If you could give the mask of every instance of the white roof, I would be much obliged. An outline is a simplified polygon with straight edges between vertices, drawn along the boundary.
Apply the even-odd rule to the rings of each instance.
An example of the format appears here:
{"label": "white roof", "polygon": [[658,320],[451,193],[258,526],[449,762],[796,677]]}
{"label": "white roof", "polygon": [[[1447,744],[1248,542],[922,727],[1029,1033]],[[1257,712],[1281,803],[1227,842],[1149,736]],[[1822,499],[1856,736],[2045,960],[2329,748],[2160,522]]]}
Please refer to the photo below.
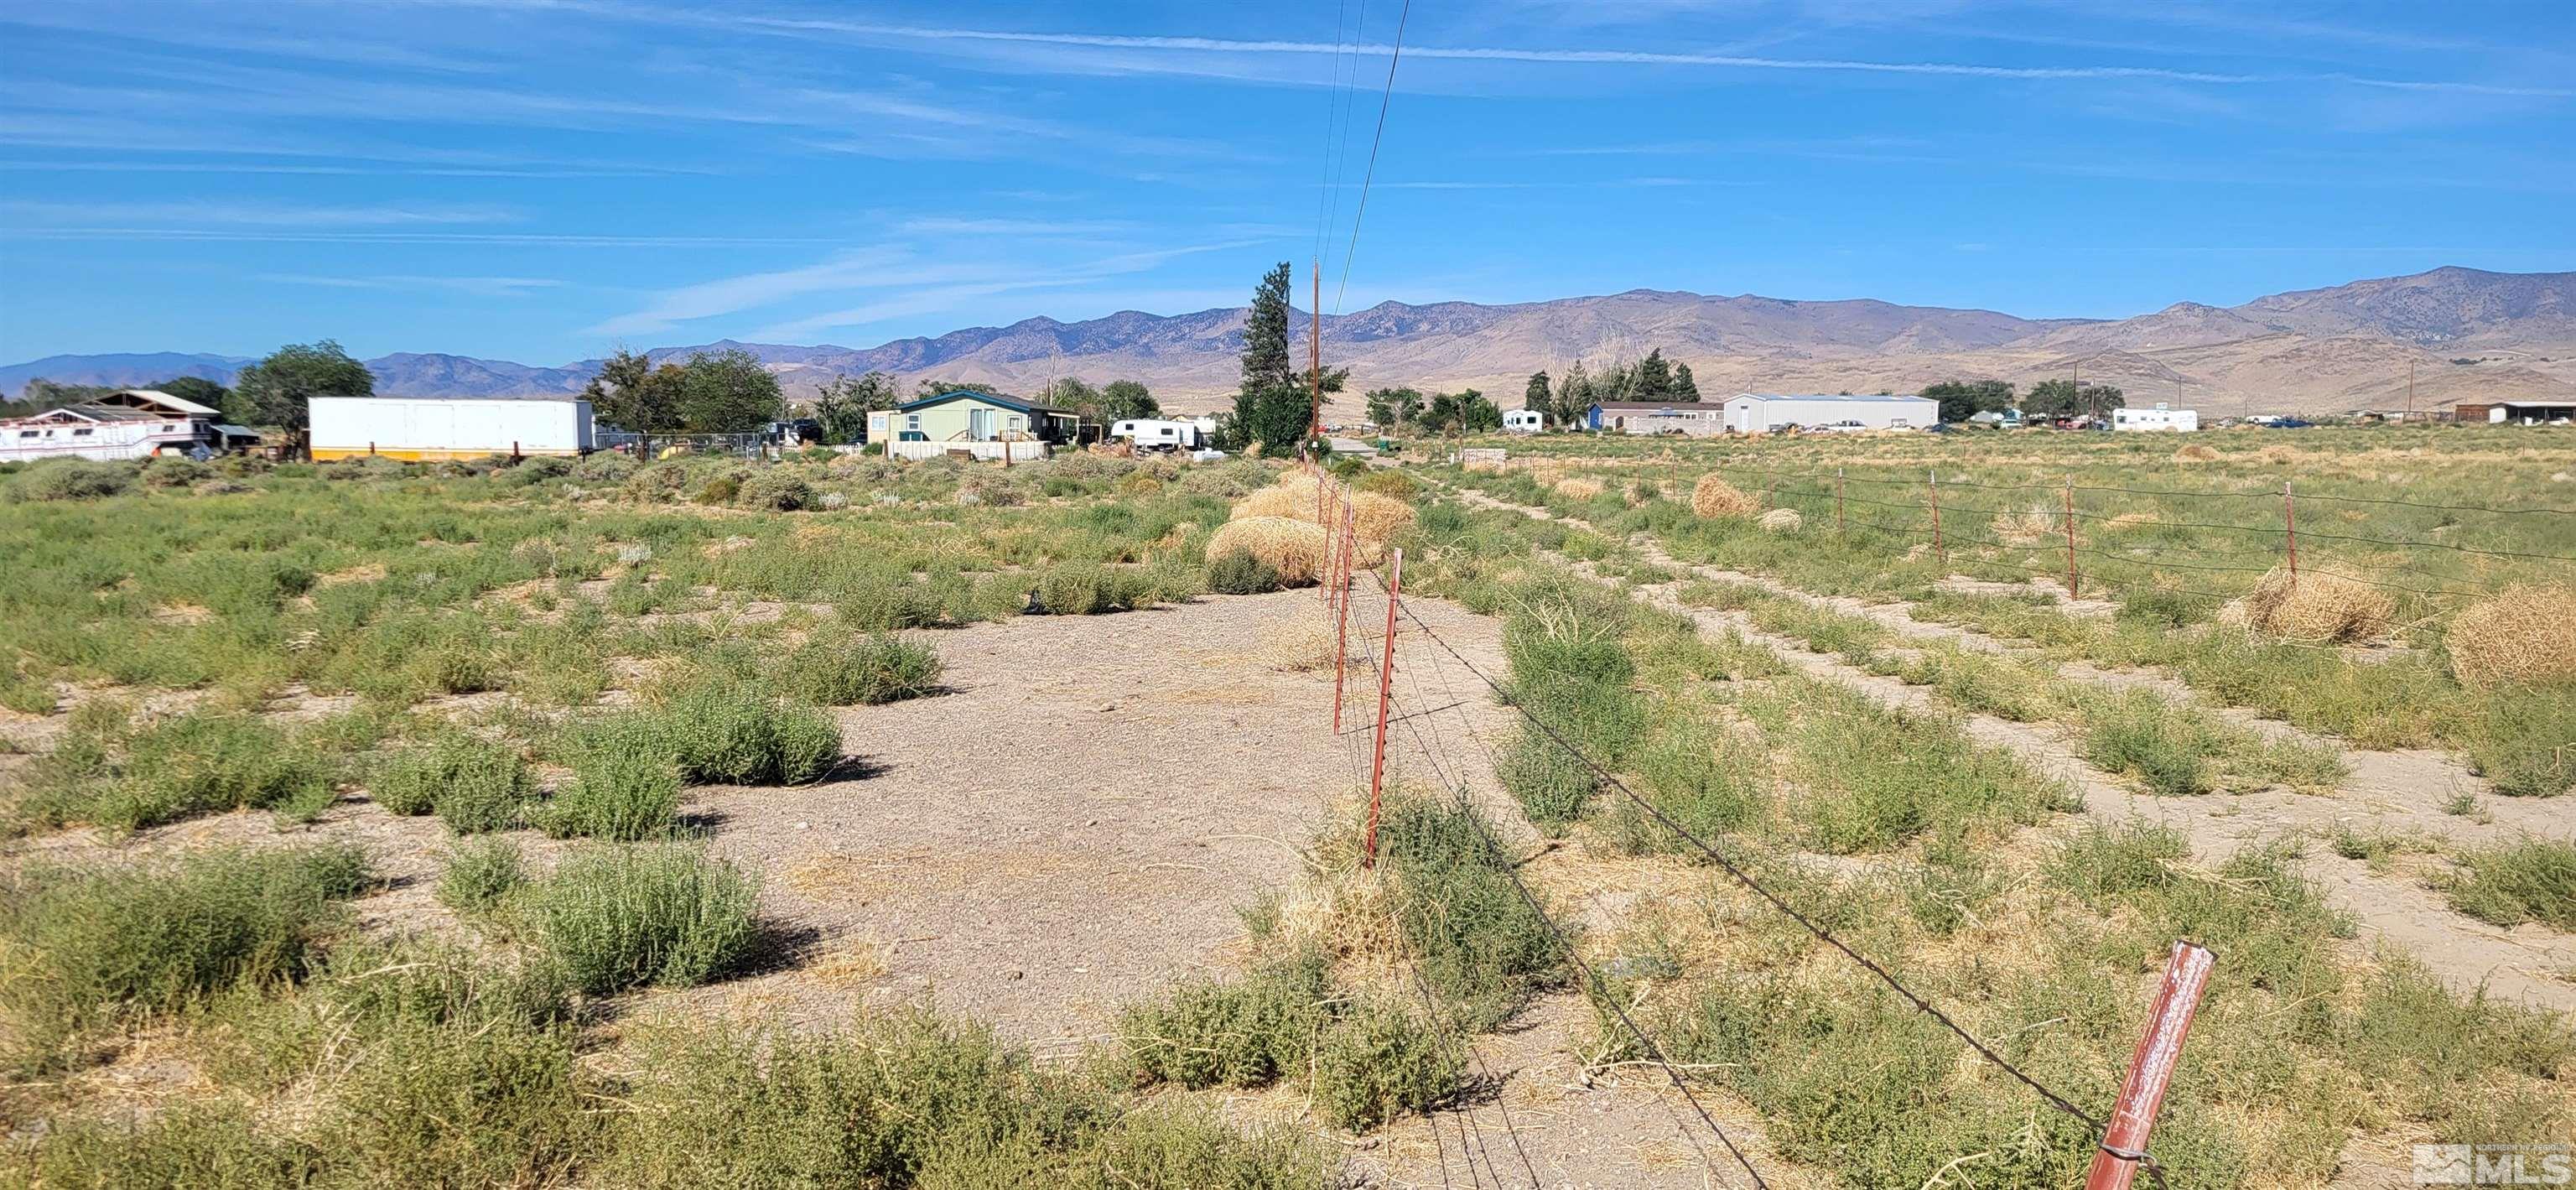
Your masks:
{"label": "white roof", "polygon": [[1729,400],[1835,402],[1889,403],[1930,401],[1930,398],[1908,395],[1794,394],[1765,394],[1748,392],[1738,394]]}
{"label": "white roof", "polygon": [[144,399],[184,414],[217,414],[218,410],[157,390],[139,389],[119,390],[117,395]]}

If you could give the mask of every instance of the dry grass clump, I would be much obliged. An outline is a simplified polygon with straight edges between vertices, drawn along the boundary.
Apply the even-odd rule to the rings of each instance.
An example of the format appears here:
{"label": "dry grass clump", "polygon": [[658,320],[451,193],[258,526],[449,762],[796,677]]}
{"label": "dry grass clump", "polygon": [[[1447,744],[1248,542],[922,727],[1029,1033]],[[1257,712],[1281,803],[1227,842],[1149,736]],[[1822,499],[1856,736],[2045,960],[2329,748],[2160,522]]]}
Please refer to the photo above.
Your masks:
{"label": "dry grass clump", "polygon": [[1993,526],[1998,537],[2010,544],[2018,546],[2034,544],[2051,536],[2059,529],[2058,514],[2043,504],[2034,504],[2028,508],[1998,517]]}
{"label": "dry grass clump", "polygon": [[1542,487],[1552,488],[1564,479],[1563,470],[1556,465],[1543,463],[1530,465],[1525,472],[1530,480]]}
{"label": "dry grass clump", "polygon": [[1756,499],[1729,483],[1716,473],[1712,472],[1700,477],[1692,491],[1691,504],[1695,513],[1704,518],[1745,517],[1755,514],[1759,506]]}
{"label": "dry grass clump", "polygon": [[1777,508],[1763,514],[1757,522],[1762,529],[1775,533],[1785,533],[1797,531],[1802,526],[1803,520],[1802,516],[1797,510],[1789,508]]}
{"label": "dry grass clump", "polygon": [[1554,491],[1559,495],[1574,499],[1589,499],[1599,496],[1604,490],[1603,484],[1597,479],[1585,477],[1574,477],[1557,480],[1552,486]]}
{"label": "dry grass clump", "polygon": [[1283,587],[1314,583],[1326,558],[1326,537],[1322,527],[1308,521],[1273,515],[1251,515],[1232,520],[1211,535],[1204,556],[1212,561],[1239,550],[1272,567]]}
{"label": "dry grass clump", "polygon": [[1333,666],[1336,637],[1333,624],[1327,623],[1321,609],[1311,603],[1303,603],[1288,618],[1266,624],[1261,633],[1259,646],[1254,655],[1264,668],[1282,672],[1309,672]]}
{"label": "dry grass clump", "polygon": [[2356,642],[2374,639],[2388,631],[2395,609],[2394,599],[2383,591],[2356,580],[2314,570],[2294,577],[2285,568],[2276,568],[2265,574],[2252,591],[2221,609],[2220,622],[2281,639],[2325,643]]}
{"label": "dry grass clump", "polygon": [[2105,522],[2105,528],[2116,531],[2133,529],[2154,523],[2154,517],[2149,514],[2141,512],[2130,512],[2116,515]]}
{"label": "dry grass clump", "polygon": [[2203,462],[2217,460],[2220,456],[2218,451],[2204,444],[2194,443],[2179,448],[2172,457],[2175,462]]}
{"label": "dry grass clump", "polygon": [[2453,672],[2463,685],[2473,689],[2576,681],[2576,586],[2531,586],[2513,587],[2499,595],[2471,605],[2456,616],[2446,634]]}
{"label": "dry grass clump", "polygon": [[2254,462],[2266,465],[2286,465],[2295,461],[2297,456],[2295,451],[2286,446],[2276,444],[2262,448],[2251,456]]}
{"label": "dry grass clump", "polygon": [[1260,517],[1271,517],[1313,522],[1317,519],[1317,483],[1313,478],[1302,474],[1293,474],[1274,485],[1254,491],[1234,506],[1229,516],[1237,520]]}
{"label": "dry grass clump", "polygon": [[1373,565],[1395,537],[1411,529],[1416,522],[1416,511],[1410,504],[1386,496],[1362,492],[1350,496],[1353,532],[1358,542],[1363,563]]}

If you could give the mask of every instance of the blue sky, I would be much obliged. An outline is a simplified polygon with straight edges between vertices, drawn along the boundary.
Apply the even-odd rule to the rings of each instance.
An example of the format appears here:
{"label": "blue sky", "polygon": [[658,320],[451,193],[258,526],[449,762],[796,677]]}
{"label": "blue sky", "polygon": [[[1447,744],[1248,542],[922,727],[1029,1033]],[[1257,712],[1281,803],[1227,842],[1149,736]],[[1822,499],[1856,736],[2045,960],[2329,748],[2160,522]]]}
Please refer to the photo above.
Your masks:
{"label": "blue sky", "polygon": [[[0,0],[0,361],[64,352],[170,349],[249,354],[327,335],[362,355],[425,349],[555,364],[631,347],[741,339],[854,346],[1043,314],[1066,319],[1239,304],[1268,263],[1325,257],[1326,309],[1454,299],[1501,302],[1650,288],[1987,307],[2029,316],[2118,316],[2454,264],[2513,271],[2576,269],[2576,7],[2565,3],[1989,3],[1976,0],[1592,0],[1588,3],[1320,0],[1289,4],[736,2]],[[1355,254],[1349,240],[1400,12],[1404,47]]]}

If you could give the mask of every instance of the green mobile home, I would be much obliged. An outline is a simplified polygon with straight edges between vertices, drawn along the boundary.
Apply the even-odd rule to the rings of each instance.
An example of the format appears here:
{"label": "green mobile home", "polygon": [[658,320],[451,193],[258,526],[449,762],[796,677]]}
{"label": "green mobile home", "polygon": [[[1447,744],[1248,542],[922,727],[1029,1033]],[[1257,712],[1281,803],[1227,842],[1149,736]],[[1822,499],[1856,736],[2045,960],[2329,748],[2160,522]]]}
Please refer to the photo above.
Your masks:
{"label": "green mobile home", "polygon": [[1011,443],[1012,458],[1044,457],[1048,446],[1075,441],[1079,418],[1068,411],[1005,395],[961,390],[937,394],[869,414],[868,441],[885,444],[888,457],[921,458],[952,452],[999,458],[1003,443]]}

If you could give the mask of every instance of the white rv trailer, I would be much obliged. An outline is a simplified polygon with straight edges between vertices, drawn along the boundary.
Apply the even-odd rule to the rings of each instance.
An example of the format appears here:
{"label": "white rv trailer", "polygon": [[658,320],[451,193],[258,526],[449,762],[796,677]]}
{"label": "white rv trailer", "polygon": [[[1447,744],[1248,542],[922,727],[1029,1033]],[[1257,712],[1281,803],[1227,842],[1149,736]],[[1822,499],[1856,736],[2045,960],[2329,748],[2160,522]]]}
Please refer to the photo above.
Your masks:
{"label": "white rv trailer", "polygon": [[101,460],[138,459],[166,453],[199,457],[256,442],[256,435],[241,427],[221,425],[219,411],[154,389],[121,391],[22,418],[0,419],[0,461],[24,461],[54,457],[80,457]]}
{"label": "white rv trailer", "polygon": [[376,455],[405,460],[438,460],[503,455],[580,455],[595,448],[592,406],[586,400],[567,398],[489,398],[317,397],[310,401],[311,457],[317,461]]}
{"label": "white rv trailer", "polygon": [[1170,451],[1184,449],[1196,449],[1206,445],[1207,430],[1201,420],[1131,419],[1114,422],[1109,437],[1128,440],[1136,450]]}
{"label": "white rv trailer", "polygon": [[1545,428],[1545,415],[1540,411],[1527,409],[1505,411],[1503,415],[1503,430],[1508,433],[1539,433]]}
{"label": "white rv trailer", "polygon": [[2190,432],[2199,429],[2197,411],[2188,409],[2173,409],[2165,402],[2159,402],[2151,409],[2118,408],[2112,411],[2112,430],[2117,431],[2165,431]]}

